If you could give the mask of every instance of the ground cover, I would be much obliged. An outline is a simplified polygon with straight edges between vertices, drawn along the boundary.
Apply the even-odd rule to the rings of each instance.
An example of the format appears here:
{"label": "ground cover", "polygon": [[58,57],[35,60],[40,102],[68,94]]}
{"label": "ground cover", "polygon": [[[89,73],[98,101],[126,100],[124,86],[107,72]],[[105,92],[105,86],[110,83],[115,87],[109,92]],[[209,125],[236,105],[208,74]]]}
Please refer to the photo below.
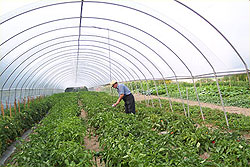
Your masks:
{"label": "ground cover", "polygon": [[25,131],[29,129],[41,120],[46,114],[53,104],[53,97],[46,97],[44,98],[40,98],[30,101],[29,104],[20,104],[20,113],[18,108],[16,112],[14,112],[14,107],[11,108],[12,112],[10,115],[10,109],[5,109],[4,116],[0,114],[0,155],[6,150],[9,145],[14,142],[16,138],[21,136]]}
{"label": "ground cover", "polygon": [[29,137],[29,141],[22,141],[23,145],[18,146],[17,151],[12,158],[8,166],[55,166],[65,167],[74,166],[90,166],[94,165],[93,158],[93,153],[85,149],[84,144],[84,136],[86,133],[86,128],[84,120],[79,117],[80,113],[80,109],[77,102],[77,93],[67,93],[65,94],[53,95],[57,100],[54,105],[51,109],[48,114],[41,122],[34,131]]}
{"label": "ground cover", "polygon": [[[182,105],[178,103],[173,104],[174,113],[170,110],[168,102],[164,100],[162,109],[155,99],[155,107],[149,106],[143,102],[136,102],[136,114],[125,114],[124,109],[122,104],[116,107],[111,107],[112,101],[112,97],[105,93],[89,92],[81,92],[79,93],[69,93],[56,95],[57,101],[49,111],[49,114],[37,126],[34,132],[24,144],[19,146],[17,152],[12,158],[11,163],[7,166],[91,166],[103,164],[107,166],[195,166],[249,166],[250,162],[250,146],[240,132],[247,132],[249,128],[247,122],[240,123],[241,128],[235,125],[235,129],[228,129],[216,124],[217,121],[224,120],[220,114],[215,117],[208,116],[215,111],[209,109],[204,111],[207,122],[203,122],[200,116],[199,107],[190,108],[190,117],[186,117],[183,113]],[[96,143],[97,136],[100,149],[86,148],[86,138],[89,138],[90,143],[94,138]],[[231,117],[235,120],[240,119],[244,120],[236,115],[229,115],[231,121]],[[100,161],[98,164],[94,161],[95,157],[99,157]],[[244,121],[248,121],[248,117]]]}
{"label": "ground cover", "polygon": [[144,104],[137,103],[135,116],[122,113],[123,105],[116,108],[111,107],[112,102],[110,101],[111,97],[106,94],[90,92],[79,95],[85,110],[88,114],[88,122],[91,127],[95,128],[95,132],[99,137],[100,144],[103,150],[101,153],[102,158],[108,166],[236,166],[248,166],[250,159],[250,147],[238,132],[234,131],[232,132],[219,129],[212,129],[202,125],[198,126],[194,119],[185,117],[177,112],[175,113],[160,109],[159,107],[149,107]]}
{"label": "ground cover", "polygon": [[[220,89],[221,93],[225,106],[234,106],[246,108],[250,108],[250,89],[248,84],[242,85],[231,85],[220,82]],[[218,89],[215,82],[211,82],[213,83],[203,83],[201,86],[200,83],[196,84],[197,91],[199,98],[201,102],[217,104],[217,105],[221,105],[220,97],[219,96]],[[180,91],[178,89],[178,85],[175,83],[169,83],[168,82],[167,87],[169,94],[169,96],[173,98],[180,98],[187,99],[187,92],[188,94],[188,99],[191,100],[197,100],[196,92],[195,91],[194,85],[190,83],[180,82],[179,85]],[[155,87],[152,83],[148,92],[141,89],[138,91],[144,94],[148,94],[157,95]],[[167,96],[166,91],[164,84],[158,84],[157,88],[158,90],[158,94],[166,97]],[[180,93],[181,92],[182,97],[180,97]]]}

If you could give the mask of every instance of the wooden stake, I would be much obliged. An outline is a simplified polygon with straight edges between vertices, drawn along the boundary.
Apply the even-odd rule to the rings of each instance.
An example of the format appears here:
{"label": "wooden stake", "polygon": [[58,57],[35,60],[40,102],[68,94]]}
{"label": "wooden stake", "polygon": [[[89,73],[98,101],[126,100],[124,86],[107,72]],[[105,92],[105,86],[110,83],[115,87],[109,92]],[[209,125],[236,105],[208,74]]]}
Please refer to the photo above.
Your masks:
{"label": "wooden stake", "polygon": [[27,104],[28,104],[28,108],[29,108],[30,98],[31,97],[28,97]]}
{"label": "wooden stake", "polygon": [[9,107],[10,117],[12,117],[11,106],[11,104],[9,104]]}
{"label": "wooden stake", "polygon": [[14,110],[16,116],[16,112],[17,106],[16,100],[15,98],[14,105]]}
{"label": "wooden stake", "polygon": [[18,108],[20,114],[20,101],[18,99]]}
{"label": "wooden stake", "polygon": [[1,101],[1,110],[2,116],[4,119],[4,106]]}
{"label": "wooden stake", "polygon": [[8,110],[8,103],[6,99],[6,110]]}

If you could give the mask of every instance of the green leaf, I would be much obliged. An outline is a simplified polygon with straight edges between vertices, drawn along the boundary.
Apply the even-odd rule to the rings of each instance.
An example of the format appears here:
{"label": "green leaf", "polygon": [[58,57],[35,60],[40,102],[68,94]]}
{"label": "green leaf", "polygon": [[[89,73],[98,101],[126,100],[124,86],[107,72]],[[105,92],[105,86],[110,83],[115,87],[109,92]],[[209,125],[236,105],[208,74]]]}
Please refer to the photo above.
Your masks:
{"label": "green leaf", "polygon": [[125,156],[121,158],[125,158],[124,159],[129,157],[129,155],[125,155]]}
{"label": "green leaf", "polygon": [[68,167],[69,166],[69,162],[67,158],[65,161],[65,163]]}
{"label": "green leaf", "polygon": [[165,151],[165,148],[160,148],[159,152]]}
{"label": "green leaf", "polygon": [[200,146],[200,142],[197,143],[197,148],[201,147]]}

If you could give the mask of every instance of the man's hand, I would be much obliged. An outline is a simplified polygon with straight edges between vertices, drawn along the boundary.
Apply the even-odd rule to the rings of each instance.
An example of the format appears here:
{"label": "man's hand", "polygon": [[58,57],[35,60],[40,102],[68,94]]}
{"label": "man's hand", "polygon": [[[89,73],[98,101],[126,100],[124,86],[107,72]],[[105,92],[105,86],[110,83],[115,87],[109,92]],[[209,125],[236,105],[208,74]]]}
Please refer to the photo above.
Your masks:
{"label": "man's hand", "polygon": [[121,100],[124,96],[124,94],[121,94],[118,99],[117,102],[112,105],[112,107],[114,107],[119,104]]}

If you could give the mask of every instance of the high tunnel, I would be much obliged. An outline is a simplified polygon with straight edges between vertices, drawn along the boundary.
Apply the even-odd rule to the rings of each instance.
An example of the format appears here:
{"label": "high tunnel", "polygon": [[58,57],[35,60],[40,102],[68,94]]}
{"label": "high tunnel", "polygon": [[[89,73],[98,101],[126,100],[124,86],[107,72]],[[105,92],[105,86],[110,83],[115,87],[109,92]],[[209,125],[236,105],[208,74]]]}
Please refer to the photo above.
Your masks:
{"label": "high tunnel", "polygon": [[[194,79],[205,78],[213,78],[217,83],[218,93],[221,87],[218,83],[218,77],[235,74],[246,73],[250,84],[249,73],[249,1],[233,1],[203,2],[170,0],[166,1],[142,1],[138,0],[124,1],[49,1],[38,1],[31,3],[27,1],[18,8],[2,14],[0,20],[0,78],[1,102],[13,102],[16,98],[20,99],[29,96],[43,95],[62,92],[68,87],[74,87],[85,86],[90,88],[108,84],[112,79],[119,82],[161,80],[171,80],[177,83],[183,79],[189,79],[194,83]],[[2,0],[1,10],[12,6],[5,6]],[[224,100],[221,98],[222,106]]]}

